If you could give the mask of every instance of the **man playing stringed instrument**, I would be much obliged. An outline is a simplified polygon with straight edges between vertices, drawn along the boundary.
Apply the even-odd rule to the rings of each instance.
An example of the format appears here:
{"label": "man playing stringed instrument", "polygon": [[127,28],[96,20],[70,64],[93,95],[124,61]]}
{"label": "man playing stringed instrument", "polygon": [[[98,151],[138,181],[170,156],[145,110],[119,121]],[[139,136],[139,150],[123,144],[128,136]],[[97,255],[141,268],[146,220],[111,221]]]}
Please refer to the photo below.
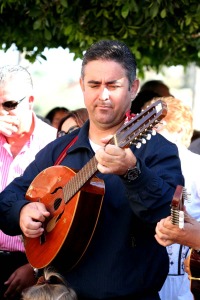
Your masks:
{"label": "man playing stringed instrument", "polygon": [[[149,136],[149,130],[144,131],[143,127],[151,117],[155,117],[160,110],[157,106],[152,116],[151,111],[143,116],[135,116],[130,126],[123,125],[131,105],[131,100],[135,98],[140,83],[136,77],[136,64],[135,59],[130,50],[125,44],[117,41],[100,41],[89,48],[84,55],[80,83],[83,92],[85,104],[89,114],[89,120],[79,129],[54,141],[38,154],[35,160],[26,170],[23,177],[16,179],[0,194],[0,227],[6,232],[13,235],[23,233],[25,237],[25,245],[28,257],[33,261],[32,265],[38,267],[45,260],[57,245],[57,241],[66,229],[69,220],[73,219],[72,225],[64,236],[64,241],[55,259],[48,261],[52,265],[56,264],[58,271],[62,270],[62,274],[77,293],[79,300],[90,299],[123,299],[158,300],[159,296],[158,292],[162,286],[168,273],[168,256],[165,248],[159,245],[154,238],[156,222],[170,214],[170,203],[176,187],[184,184],[177,147],[158,134],[140,148],[131,143],[138,139],[132,138],[133,132],[144,143],[145,137]],[[101,189],[105,186],[94,232],[84,253],[75,265],[68,268],[77,251],[77,247],[73,248],[69,241],[81,244],[87,233],[88,224],[94,215],[93,204],[98,196],[96,189]],[[60,154],[70,143],[66,155],[61,162],[62,166],[54,166]],[[69,175],[69,180],[63,188],[64,197],[60,193],[53,202],[53,197],[62,190],[62,181],[66,181]],[[91,202],[89,193],[97,194]],[[29,246],[32,240],[34,245],[29,252]],[[49,202],[41,199],[47,195]],[[76,142],[70,144],[76,136]],[[80,184],[86,175],[86,181]],[[66,240],[70,244],[65,248]],[[60,213],[55,215],[58,208]],[[76,173],[72,170],[81,170]]]}

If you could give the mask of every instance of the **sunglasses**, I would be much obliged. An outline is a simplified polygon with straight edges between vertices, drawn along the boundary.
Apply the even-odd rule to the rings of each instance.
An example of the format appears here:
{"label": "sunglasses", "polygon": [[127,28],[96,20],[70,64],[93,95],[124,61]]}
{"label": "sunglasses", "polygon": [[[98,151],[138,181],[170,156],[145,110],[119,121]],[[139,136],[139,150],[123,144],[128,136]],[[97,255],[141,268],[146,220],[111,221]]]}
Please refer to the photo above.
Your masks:
{"label": "sunglasses", "polygon": [[67,132],[63,131],[62,130],[57,133],[57,137],[60,137],[70,133],[79,128],[80,128],[80,127],[76,125],[71,127],[70,127],[68,131]]}
{"label": "sunglasses", "polygon": [[16,109],[16,108],[26,97],[26,96],[21,99],[17,101],[13,100],[3,102],[2,105],[3,109],[7,111],[10,111]]}

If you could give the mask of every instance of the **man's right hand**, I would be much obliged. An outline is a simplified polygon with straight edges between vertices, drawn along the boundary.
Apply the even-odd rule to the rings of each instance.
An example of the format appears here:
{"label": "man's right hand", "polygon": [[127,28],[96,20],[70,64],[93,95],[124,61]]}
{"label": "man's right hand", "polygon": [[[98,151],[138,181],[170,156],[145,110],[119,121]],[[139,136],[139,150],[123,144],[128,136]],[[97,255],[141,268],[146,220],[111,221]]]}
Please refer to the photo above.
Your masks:
{"label": "man's right hand", "polygon": [[46,209],[44,204],[43,203],[35,202],[31,202],[23,207],[21,210],[20,215],[20,227],[25,236],[29,237],[30,238],[35,238],[41,236],[44,230],[42,224],[45,220],[50,214]]}

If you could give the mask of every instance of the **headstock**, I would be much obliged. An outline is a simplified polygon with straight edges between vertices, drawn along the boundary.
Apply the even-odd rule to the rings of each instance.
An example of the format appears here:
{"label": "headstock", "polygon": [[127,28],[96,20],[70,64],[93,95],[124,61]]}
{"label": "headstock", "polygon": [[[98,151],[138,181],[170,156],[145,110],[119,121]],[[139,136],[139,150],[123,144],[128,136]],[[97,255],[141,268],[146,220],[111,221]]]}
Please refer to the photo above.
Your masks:
{"label": "headstock", "polygon": [[171,204],[171,220],[172,224],[180,226],[179,227],[179,228],[183,228],[184,226],[184,202],[188,200],[186,188],[180,185],[177,185],[173,198]]}
{"label": "headstock", "polygon": [[122,148],[126,148],[135,143],[138,148],[144,143],[152,137],[150,136],[156,133],[153,129],[154,126],[161,121],[161,119],[165,117],[167,113],[167,105],[163,100],[159,100],[152,104],[128,122],[126,123],[120,128],[109,142],[109,143],[114,144]]}

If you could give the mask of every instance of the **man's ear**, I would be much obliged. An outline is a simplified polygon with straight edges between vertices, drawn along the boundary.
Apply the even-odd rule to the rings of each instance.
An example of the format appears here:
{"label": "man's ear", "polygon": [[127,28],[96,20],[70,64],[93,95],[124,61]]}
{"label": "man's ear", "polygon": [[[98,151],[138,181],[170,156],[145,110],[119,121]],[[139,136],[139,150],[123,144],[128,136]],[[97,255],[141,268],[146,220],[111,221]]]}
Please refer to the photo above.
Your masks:
{"label": "man's ear", "polygon": [[32,110],[33,107],[34,101],[34,96],[29,96],[29,106]]}
{"label": "man's ear", "polygon": [[84,91],[84,81],[82,77],[79,79],[79,82],[82,90],[83,93]]}
{"label": "man's ear", "polygon": [[131,99],[134,99],[138,92],[139,86],[140,83],[138,79],[135,79],[132,84],[131,89]]}

